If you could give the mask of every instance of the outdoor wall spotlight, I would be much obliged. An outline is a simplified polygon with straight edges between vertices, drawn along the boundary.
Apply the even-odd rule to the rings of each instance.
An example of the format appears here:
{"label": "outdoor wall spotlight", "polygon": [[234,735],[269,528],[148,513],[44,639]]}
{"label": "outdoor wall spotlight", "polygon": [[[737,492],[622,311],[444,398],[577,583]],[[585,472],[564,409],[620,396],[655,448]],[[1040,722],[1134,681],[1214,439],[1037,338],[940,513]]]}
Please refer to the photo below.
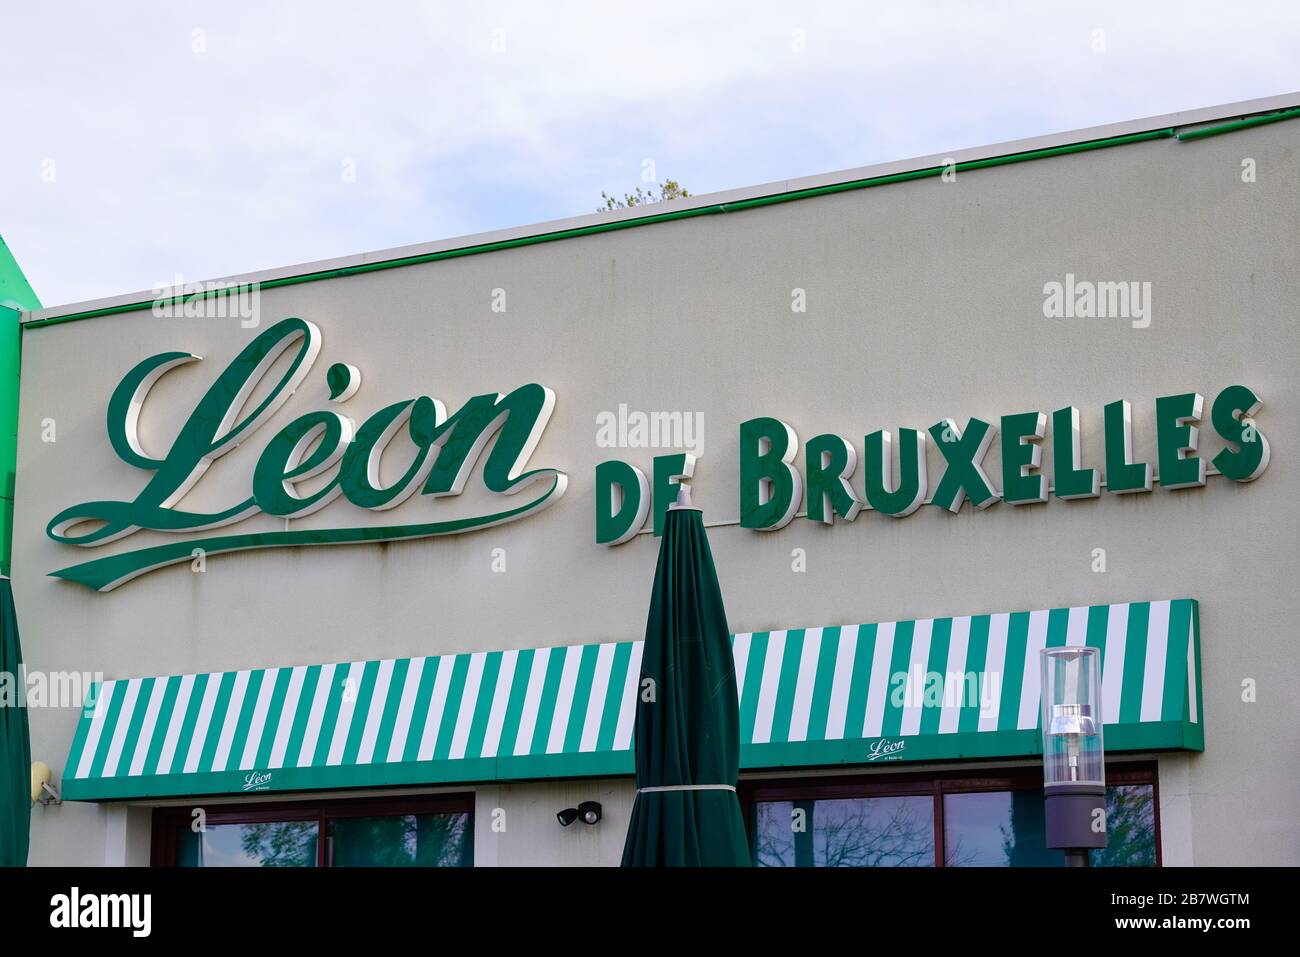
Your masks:
{"label": "outdoor wall spotlight", "polygon": [[1041,721],[1043,744],[1046,831],[1046,846],[1064,850],[1067,866],[1089,866],[1088,849],[1107,847],[1100,662],[1099,649],[1075,646],[1042,650]]}
{"label": "outdoor wall spotlight", "polygon": [[576,821],[581,820],[588,825],[593,825],[599,822],[603,815],[602,807],[600,803],[592,801],[581,802],[576,808],[567,808],[557,813],[557,819],[562,827],[568,827]]}
{"label": "outdoor wall spotlight", "polygon": [[578,819],[580,811],[576,808],[567,808],[557,813],[557,819],[562,827],[568,827]]}

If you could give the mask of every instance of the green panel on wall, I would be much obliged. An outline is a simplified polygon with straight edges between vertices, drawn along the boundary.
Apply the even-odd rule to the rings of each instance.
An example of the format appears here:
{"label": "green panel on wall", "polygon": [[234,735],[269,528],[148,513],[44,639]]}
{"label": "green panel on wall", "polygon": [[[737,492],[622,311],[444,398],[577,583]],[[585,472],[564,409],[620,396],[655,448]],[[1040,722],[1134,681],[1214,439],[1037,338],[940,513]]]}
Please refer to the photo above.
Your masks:
{"label": "green panel on wall", "polygon": [[24,311],[40,308],[41,304],[5,243],[0,236],[0,573],[9,574],[12,540],[14,483],[16,458],[21,342],[20,313]]}

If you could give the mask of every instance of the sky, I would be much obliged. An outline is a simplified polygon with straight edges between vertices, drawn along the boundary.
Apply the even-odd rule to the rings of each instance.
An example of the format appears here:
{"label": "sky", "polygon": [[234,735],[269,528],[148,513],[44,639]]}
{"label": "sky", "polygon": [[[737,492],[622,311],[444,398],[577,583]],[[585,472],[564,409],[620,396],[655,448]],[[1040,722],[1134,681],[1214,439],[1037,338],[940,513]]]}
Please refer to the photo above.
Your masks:
{"label": "sky", "polygon": [[0,75],[0,232],[46,306],[386,248],[593,212],[602,194],[633,191],[648,173],[677,180],[697,194],[1300,90],[1300,3],[1115,2],[874,3],[660,2],[279,2],[0,2],[5,67]]}

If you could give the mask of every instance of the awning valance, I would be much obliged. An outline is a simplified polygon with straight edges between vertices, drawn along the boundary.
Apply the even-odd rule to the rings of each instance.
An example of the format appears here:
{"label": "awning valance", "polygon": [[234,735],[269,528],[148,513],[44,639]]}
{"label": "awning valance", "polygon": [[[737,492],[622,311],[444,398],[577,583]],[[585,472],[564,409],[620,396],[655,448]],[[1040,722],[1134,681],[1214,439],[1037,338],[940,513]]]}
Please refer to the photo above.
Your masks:
{"label": "awning valance", "polygon": [[[64,772],[64,797],[88,800],[629,774],[641,642],[620,642],[104,681],[95,687],[80,718]],[[1101,648],[1106,750],[1202,749],[1198,609],[1195,600],[1180,599],[1011,613],[740,634],[733,637],[741,705],[742,768],[808,767],[906,761],[1030,756],[1039,751],[1039,649],[1084,644]]]}

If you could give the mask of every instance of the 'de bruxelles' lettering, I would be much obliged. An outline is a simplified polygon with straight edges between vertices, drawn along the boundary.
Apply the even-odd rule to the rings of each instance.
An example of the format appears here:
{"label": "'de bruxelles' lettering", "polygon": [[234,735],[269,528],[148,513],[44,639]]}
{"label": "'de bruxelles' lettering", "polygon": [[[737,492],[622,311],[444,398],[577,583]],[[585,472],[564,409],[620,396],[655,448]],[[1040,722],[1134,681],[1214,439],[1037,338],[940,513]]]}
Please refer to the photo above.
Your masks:
{"label": "'de bruxelles' lettering", "polygon": [[[943,419],[925,431],[899,429],[899,482],[892,482],[893,436],[883,429],[866,435],[862,497],[851,482],[858,462],[854,447],[840,435],[822,434],[805,444],[806,486],[794,463],[799,444],[793,429],[776,418],[754,418],[740,426],[740,524],[753,529],[776,529],[788,523],[803,503],[809,520],[830,524],[836,516],[851,522],[864,506],[896,518],[910,515],[930,496],[930,503],[955,514],[966,499],[982,510],[1001,500],[1015,506],[1045,502],[1049,496],[1048,477],[1040,469],[1048,416],[1039,411],[1002,415],[999,426],[971,417],[963,428],[954,419]],[[1196,455],[1204,398],[1196,392],[1156,398],[1155,415],[1158,484],[1166,490],[1205,485],[1206,461]],[[1228,445],[1211,460],[1218,472],[1235,481],[1248,482],[1260,476],[1269,462],[1269,444],[1252,419],[1262,404],[1258,396],[1246,386],[1234,385],[1222,391],[1213,404],[1209,421]],[[1081,462],[1079,409],[1068,405],[1051,413],[1052,495],[1068,500],[1100,496],[1102,474]],[[1152,463],[1134,461],[1130,403],[1120,399],[1103,407],[1105,490],[1112,494],[1151,492],[1153,485]],[[927,434],[943,457],[945,469],[932,491],[927,478]],[[983,468],[984,456],[1000,433],[1001,490]]]}
{"label": "'de bruxelles' lettering", "polygon": [[[314,323],[291,317],[273,325],[246,346],[200,399],[164,456],[151,456],[142,446],[137,430],[141,409],[152,386],[168,371],[200,359],[191,353],[169,352],[147,358],[130,371],[115,390],[108,405],[107,426],[111,447],[124,462],[154,474],[133,501],[91,501],[67,508],[52,518],[46,532],[55,542],[96,547],[145,529],[171,533],[201,532],[236,523],[259,512],[288,519],[312,514],[340,496],[359,508],[379,512],[396,507],[417,492],[430,497],[458,496],[491,437],[497,436],[482,468],[482,483],[492,492],[512,495],[537,484],[542,489],[522,505],[484,515],[427,523],[263,532],[196,538],[116,554],[50,573],[104,591],[153,569],[189,559],[197,549],[206,554],[279,546],[389,541],[451,534],[516,520],[545,508],[564,494],[568,477],[554,468],[523,471],[552,413],[555,393],[540,384],[526,384],[507,394],[490,393],[473,397],[449,417],[441,401],[424,396],[388,404],[356,427],[350,418],[334,410],[311,411],[285,424],[264,447],[254,469],[251,495],[216,512],[188,511],[177,506],[212,463],[251,436],[279,409],[305,379],[320,350],[321,335]],[[416,451],[402,477],[387,486],[380,482],[380,462],[389,443],[404,430]],[[343,402],[356,392],[361,380],[355,368],[339,362],[327,375],[332,402]],[[246,408],[273,366],[288,355],[288,368],[251,411]],[[300,486],[312,478],[319,486],[308,494]]]}
{"label": "'de bruxelles' lettering", "polygon": [[[966,500],[982,510],[1001,500],[1014,505],[1046,502],[1050,493],[1063,501],[1100,496],[1103,472],[1081,461],[1079,409],[1069,405],[1051,413],[1052,486],[1040,467],[1050,416],[1038,410],[1002,416],[998,424],[971,417],[963,428],[954,419],[943,419],[926,430],[899,428],[897,439],[886,429],[865,435],[862,485],[856,485],[859,457],[853,445],[841,435],[821,433],[804,444],[802,473],[797,465],[800,441],[792,426],[777,418],[757,416],[739,427],[739,484],[740,526],[761,531],[784,528],[803,506],[807,519],[829,525],[836,519],[853,522],[864,507],[898,519],[911,514],[926,502],[956,514]],[[1165,490],[1205,485],[1207,462],[1197,455],[1204,401],[1199,393],[1184,393],[1155,399],[1156,479],[1150,462],[1134,461],[1131,406],[1123,399],[1103,407],[1104,471],[1106,492],[1114,494],[1151,492],[1154,480]],[[638,468],[620,461],[601,462],[596,471],[596,542],[615,546],[633,537],[641,528],[653,502],[656,535],[660,534],[663,514],[674,494],[673,483],[692,474],[694,456],[679,453],[655,457],[653,488]],[[1250,482],[1264,472],[1269,460],[1269,444],[1252,419],[1263,403],[1248,386],[1232,385],[1215,397],[1209,423],[1228,446],[1212,458],[1214,469],[1235,482]],[[932,441],[943,459],[944,471],[932,487],[927,474],[927,444]],[[985,470],[984,459],[995,439],[1000,442],[1000,488]],[[895,457],[898,463],[898,482],[893,481]]]}

